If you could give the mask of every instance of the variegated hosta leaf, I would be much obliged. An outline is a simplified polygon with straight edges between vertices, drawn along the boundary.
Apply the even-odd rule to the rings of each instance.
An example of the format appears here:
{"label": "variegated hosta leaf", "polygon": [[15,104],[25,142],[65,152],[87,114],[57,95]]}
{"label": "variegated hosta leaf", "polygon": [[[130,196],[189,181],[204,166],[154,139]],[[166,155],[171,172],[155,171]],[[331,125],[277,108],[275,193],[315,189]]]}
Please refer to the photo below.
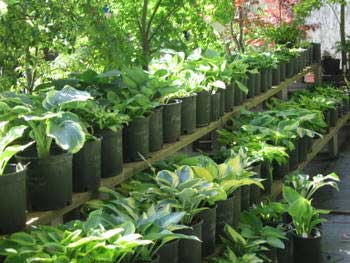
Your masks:
{"label": "variegated hosta leaf", "polygon": [[161,185],[166,184],[164,185],[170,186],[174,188],[175,188],[178,186],[179,182],[179,177],[176,173],[165,170],[158,172],[157,176],[156,177],[156,181]]}
{"label": "variegated hosta leaf", "polygon": [[57,145],[63,149],[71,153],[75,153],[79,151],[83,146],[85,142],[85,133],[76,115],[66,112],[68,113],[62,113],[60,117],[52,118],[48,120],[47,127],[46,131],[48,136],[54,139]]}
{"label": "variegated hosta leaf", "polygon": [[46,110],[50,110],[55,107],[59,107],[65,104],[75,102],[83,102],[88,100],[92,98],[89,92],[81,91],[69,86],[65,86],[64,88],[58,91],[54,90],[51,91],[47,93],[46,97],[43,101],[43,106]]}

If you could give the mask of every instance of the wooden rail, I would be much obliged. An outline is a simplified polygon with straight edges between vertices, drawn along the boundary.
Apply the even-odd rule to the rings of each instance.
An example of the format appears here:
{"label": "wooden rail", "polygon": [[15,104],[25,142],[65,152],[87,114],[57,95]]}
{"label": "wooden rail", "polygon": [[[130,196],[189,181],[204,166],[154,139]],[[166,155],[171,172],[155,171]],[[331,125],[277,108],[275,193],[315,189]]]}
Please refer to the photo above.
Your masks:
{"label": "wooden rail", "polygon": [[[253,98],[248,99],[240,106],[235,107],[231,112],[227,113],[217,121],[211,123],[205,127],[199,128],[192,134],[182,136],[178,142],[170,144],[165,144],[162,150],[152,153],[150,157],[145,161],[124,164],[124,168],[121,174],[114,177],[102,179],[101,185],[112,188],[132,177],[136,173],[148,167],[148,165],[164,159],[170,156],[209,133],[221,127],[234,115],[239,113],[242,108],[251,109],[261,104],[273,96],[285,89],[291,84],[298,80],[307,74],[316,70],[319,64],[315,64],[306,68],[301,72],[290,78],[278,85],[273,87],[267,91]],[[84,193],[74,193],[72,203],[62,209],[46,211],[45,212],[33,211],[29,212],[27,216],[27,225],[50,224],[57,224],[62,222],[62,217],[66,214],[92,199],[99,196],[95,193],[88,192]]]}

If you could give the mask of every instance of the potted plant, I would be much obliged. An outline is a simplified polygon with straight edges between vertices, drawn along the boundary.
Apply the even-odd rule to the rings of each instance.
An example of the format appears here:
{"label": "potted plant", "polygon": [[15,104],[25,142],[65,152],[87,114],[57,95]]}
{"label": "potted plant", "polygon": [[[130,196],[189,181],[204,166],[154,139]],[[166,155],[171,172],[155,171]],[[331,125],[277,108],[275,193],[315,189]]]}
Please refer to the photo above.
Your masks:
{"label": "potted plant", "polygon": [[[65,206],[71,202],[72,194],[72,153],[78,152],[83,146],[85,142],[85,134],[84,127],[77,115],[63,110],[64,106],[68,104],[77,104],[92,99],[88,92],[80,91],[68,86],[59,91],[53,90],[46,93],[46,97],[29,95],[2,94],[2,101],[6,101],[12,108],[11,114],[20,119],[22,123],[28,127],[29,135],[35,142],[35,147],[17,155],[16,157],[20,162],[28,167],[27,174],[27,189],[30,203],[33,209],[42,210],[47,210],[60,208]],[[51,147],[54,141],[58,147]]]}
{"label": "potted plant", "polygon": [[1,200],[3,200],[0,205],[0,209],[1,213],[0,218],[0,234],[6,234],[21,230],[25,227],[26,220],[26,216],[25,214],[27,201],[26,196],[26,169],[22,166],[10,163],[13,156],[22,151],[33,143],[29,143],[24,145],[15,144],[17,140],[21,138],[26,130],[26,126],[16,126],[12,127],[7,130],[6,127],[8,123],[5,122],[1,123],[0,142],[1,147],[0,148],[0,190]]}

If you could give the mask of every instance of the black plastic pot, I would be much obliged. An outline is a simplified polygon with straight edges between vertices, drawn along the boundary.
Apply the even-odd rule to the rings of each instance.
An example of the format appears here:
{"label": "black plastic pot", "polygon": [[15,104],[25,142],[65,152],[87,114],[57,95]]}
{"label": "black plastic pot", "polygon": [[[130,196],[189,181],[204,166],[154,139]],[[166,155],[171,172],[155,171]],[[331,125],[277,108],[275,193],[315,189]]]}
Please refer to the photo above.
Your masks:
{"label": "black plastic pot", "polygon": [[239,88],[237,84],[235,84],[234,87],[234,106],[240,106],[242,104],[243,100],[243,93],[241,89]]}
{"label": "black plastic pot", "polygon": [[151,152],[154,152],[159,150],[162,149],[163,145],[163,109],[162,107],[159,107],[155,108],[150,116],[149,135],[149,148]]}
{"label": "black plastic pot", "polygon": [[305,137],[307,146],[307,151],[309,154],[312,150],[313,144],[314,141],[313,138],[309,137]]}
{"label": "black plastic pot", "polygon": [[350,103],[349,105],[349,99],[347,98],[348,99],[343,99],[344,110],[346,114],[348,112],[350,107],[349,108]]}
{"label": "black plastic pot", "polygon": [[179,261],[179,240],[177,239],[165,244],[165,245],[158,250],[159,259],[159,263],[178,263]]}
{"label": "black plastic pot", "polygon": [[261,92],[263,92],[267,91],[269,82],[269,70],[267,69],[262,69],[260,73],[261,73]]}
{"label": "black plastic pot", "polygon": [[[247,100],[248,96],[248,95],[247,93],[242,91],[242,103]],[[246,87],[248,86],[248,81],[247,79],[243,79],[242,81],[241,79],[241,83]]]}
{"label": "black plastic pot", "polygon": [[[251,204],[256,204],[260,202],[261,196],[261,190],[258,186],[254,185],[251,185],[250,188],[250,200]],[[256,164],[258,165],[254,165],[252,169],[252,170],[257,174],[253,176],[256,178],[261,178],[261,164]]]}
{"label": "black plastic pot", "polygon": [[251,205],[250,200],[250,186],[242,186],[241,189],[241,210],[244,211],[249,209]]}
{"label": "black plastic pot", "polygon": [[231,112],[234,106],[234,85],[232,84],[228,85],[227,84],[225,91],[225,112]]}
{"label": "black plastic pot", "polygon": [[277,249],[277,262],[282,263],[294,263],[293,256],[293,244],[292,235],[287,233],[286,238],[287,236],[287,239],[283,241],[285,248],[283,249]]}
{"label": "black plastic pot", "polygon": [[203,220],[202,229],[202,256],[205,257],[210,255],[215,252],[216,240],[216,221],[217,213],[216,215],[217,206],[214,207],[206,210],[205,210],[198,214],[198,217],[202,219]]}
{"label": "black plastic pot", "polygon": [[272,85],[279,85],[281,81],[281,67],[278,63],[277,68],[272,69]]}
{"label": "black plastic pot", "polygon": [[220,89],[219,91],[220,95],[220,116],[224,116],[225,114],[225,91],[224,89]]}
{"label": "black plastic pot", "polygon": [[321,243],[322,237],[321,239],[321,235],[319,232],[319,236],[314,238],[305,238],[299,237],[294,234],[293,236],[294,250],[293,249],[294,261],[296,263],[318,263],[322,262],[322,253],[321,255],[322,249]]}
{"label": "black plastic pot", "polygon": [[313,62],[316,63],[320,63],[321,61],[321,44],[319,43],[312,43],[313,51]]}
{"label": "black plastic pot", "polygon": [[256,76],[256,74],[248,73],[247,85],[248,91],[247,97],[249,98],[253,98],[255,95]]}
{"label": "black plastic pot", "polygon": [[324,114],[324,119],[327,125],[326,131],[329,132],[329,129],[331,125],[331,114],[330,110],[326,110],[322,113]]}
{"label": "black plastic pot", "polygon": [[101,177],[106,178],[115,176],[121,173],[123,169],[123,139],[122,130],[117,131],[107,130],[100,130],[95,133],[102,138],[101,151]]}
{"label": "black plastic pot", "polygon": [[149,157],[150,152],[149,141],[150,143],[150,138],[149,134],[150,130],[150,116],[146,116],[141,118],[137,118],[131,121],[128,126],[124,128],[123,133],[123,142],[124,158],[126,162],[132,162],[139,161],[145,158]]}
{"label": "black plastic pot", "polygon": [[273,83],[273,74],[272,70],[273,72],[272,68],[269,68],[268,71],[268,85],[267,89],[270,89],[272,87]]}
{"label": "black plastic pot", "polygon": [[73,155],[73,191],[76,192],[97,191],[100,185],[101,177],[101,145],[102,141],[100,138],[96,138],[96,139],[85,142],[83,148],[77,153]]}
{"label": "black plastic pot", "polygon": [[280,64],[280,81],[284,81],[286,78],[286,69],[287,63],[284,62]]}
{"label": "black plastic pot", "polygon": [[297,74],[299,72],[299,68],[298,57],[294,57],[293,60],[293,71],[294,69],[293,75]]}
{"label": "black plastic pot", "polygon": [[235,191],[233,194],[233,219],[232,226],[236,229],[237,229],[239,225],[239,221],[241,210],[241,188],[240,188],[236,190]]}
{"label": "black plastic pot", "polygon": [[227,224],[232,225],[234,208],[233,195],[226,200],[219,201],[217,202],[216,219],[216,232],[217,240],[220,240],[219,236],[224,236],[224,226]]}
{"label": "black plastic pot", "polygon": [[261,94],[261,74],[260,72],[256,74],[255,75],[255,90],[254,95],[257,96]]}
{"label": "black plastic pot", "polygon": [[309,58],[309,65],[311,65],[315,62],[313,61],[314,55],[314,51],[313,46],[312,44],[309,48],[309,53],[310,51]]}
{"label": "black plastic pot", "polygon": [[289,163],[287,162],[284,164],[279,164],[276,162],[274,162],[273,171],[273,179],[281,179],[288,175],[289,171]]}
{"label": "black plastic pot", "polygon": [[197,105],[196,104],[197,96],[195,93],[194,95],[187,97],[182,98],[181,113],[181,130],[182,134],[190,134],[196,131],[196,109]]}
{"label": "black plastic pot", "polygon": [[342,117],[343,115],[344,110],[343,109],[343,105],[341,104],[339,104],[337,108],[338,114],[338,119]]}
{"label": "black plastic pot", "polygon": [[220,104],[221,102],[220,97],[220,93],[218,92],[211,94],[211,121],[215,121],[219,119],[220,117]]}
{"label": "black plastic pot", "polygon": [[199,127],[207,126],[210,122],[211,118],[210,114],[211,110],[211,98],[210,93],[206,91],[203,91],[197,94],[197,99],[196,103],[197,103],[196,109],[197,107],[196,116],[196,126]]}
{"label": "black plastic pot", "polygon": [[293,61],[295,60],[291,59],[286,65],[286,78],[291,78],[294,74],[294,63]]}
{"label": "black plastic pot", "polygon": [[304,137],[298,140],[298,160],[300,163],[305,161],[307,160],[308,148],[308,141],[307,137]]}
{"label": "black plastic pot", "polygon": [[336,108],[332,109],[330,111],[330,125],[331,127],[335,127],[337,123],[338,119],[338,109]]}
{"label": "black plastic pot", "polygon": [[26,213],[25,215],[27,201],[26,196],[26,169],[16,171],[16,165],[9,165],[5,170],[3,175],[0,178],[0,220],[0,235],[4,234],[8,234],[22,230],[25,226],[26,222]]}
{"label": "black plastic pot", "polygon": [[268,261],[266,262],[273,263],[277,263],[277,250],[276,248],[268,247],[268,250],[263,252],[263,254],[270,260]]}
{"label": "black plastic pot", "polygon": [[170,143],[175,142],[179,140],[181,135],[181,116],[182,101],[180,100],[174,100],[165,105],[163,105],[163,141],[166,143]]}
{"label": "black plastic pot", "polygon": [[137,261],[134,263],[159,263],[160,262],[160,258],[159,255],[156,254],[152,260],[146,261]]}
{"label": "black plastic pot", "polygon": [[289,170],[292,171],[296,170],[298,168],[299,160],[298,154],[299,152],[298,145],[299,147],[298,143],[293,144],[295,145],[295,149],[289,152]]}
{"label": "black plastic pot", "polygon": [[62,208],[70,204],[72,201],[72,154],[68,153],[61,153],[57,152],[52,154],[46,158],[38,158],[35,152],[30,150],[19,154],[16,157],[18,161],[24,165],[27,165],[27,190],[30,206],[34,210],[44,211]]}
{"label": "black plastic pot", "polygon": [[265,163],[262,163],[261,168],[261,178],[264,179],[263,183],[264,189],[264,193],[268,195],[272,193],[272,180],[273,180],[269,173],[269,164]]}
{"label": "black plastic pot", "polygon": [[[181,239],[179,242],[179,263],[201,263],[202,261],[202,243],[194,240],[189,240]],[[203,220],[201,220],[195,224],[191,226],[193,228],[191,229],[183,229],[178,231],[179,233],[187,235],[191,235],[195,236],[201,240],[202,240],[202,228]]]}

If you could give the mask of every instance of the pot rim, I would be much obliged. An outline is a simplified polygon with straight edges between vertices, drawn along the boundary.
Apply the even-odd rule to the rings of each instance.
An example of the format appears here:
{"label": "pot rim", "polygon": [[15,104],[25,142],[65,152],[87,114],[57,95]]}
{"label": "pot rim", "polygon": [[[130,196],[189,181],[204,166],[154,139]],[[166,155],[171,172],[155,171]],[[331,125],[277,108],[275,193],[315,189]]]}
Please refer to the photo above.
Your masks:
{"label": "pot rim", "polygon": [[[27,171],[27,166],[23,165],[22,166],[18,166],[19,163],[8,163],[5,168],[4,172],[1,176],[0,174],[0,178],[3,177],[18,175],[23,173]],[[7,169],[10,169],[8,168],[15,169],[14,171],[10,172],[6,172]],[[17,167],[21,169],[17,171]]]}
{"label": "pot rim", "polygon": [[[37,153],[34,154],[37,156],[27,156],[21,155],[21,153],[15,155],[15,158],[17,158],[21,160],[27,161],[36,160],[48,160],[57,158],[61,156],[73,156],[73,154],[68,152],[62,151],[63,152],[54,153],[50,153],[50,155],[44,158],[39,158],[37,155]],[[23,155],[23,152],[22,153]]]}
{"label": "pot rim", "polygon": [[179,99],[175,98],[177,99],[171,99],[167,104],[163,104],[161,105],[162,107],[172,105],[180,104],[183,102],[181,101],[183,100]]}

